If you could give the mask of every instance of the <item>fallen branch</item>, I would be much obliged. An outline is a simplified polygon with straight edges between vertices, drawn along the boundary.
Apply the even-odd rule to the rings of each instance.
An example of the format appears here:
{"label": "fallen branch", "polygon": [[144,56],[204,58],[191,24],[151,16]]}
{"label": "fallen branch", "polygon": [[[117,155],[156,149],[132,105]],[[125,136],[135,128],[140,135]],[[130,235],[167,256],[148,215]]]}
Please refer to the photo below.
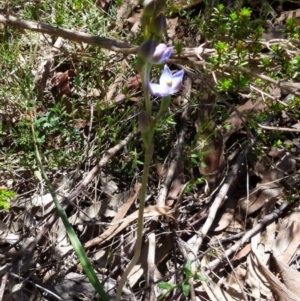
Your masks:
{"label": "fallen branch", "polygon": [[[105,38],[99,36],[73,30],[64,29],[48,24],[32,21],[20,19],[12,16],[6,16],[0,13],[0,23],[18,28],[25,29],[62,38],[81,43],[92,45],[119,53],[128,54],[137,54],[139,47],[137,46],[128,44],[122,41],[109,38]],[[184,48],[180,54],[180,58],[186,58],[211,55],[214,51],[214,49],[203,48],[202,46],[194,48]],[[172,57],[179,57],[174,51]]]}
{"label": "fallen branch", "polygon": [[124,42],[113,39],[98,36],[73,30],[64,29],[47,24],[19,19],[12,16],[6,16],[0,13],[0,23],[7,25],[13,26],[18,28],[27,29],[33,31],[60,37],[71,40],[72,41],[84,43],[97,46],[106,49],[125,54],[134,54],[138,52],[138,47],[130,45]]}
{"label": "fallen branch", "polygon": [[263,219],[259,220],[258,224],[248,231],[245,234],[238,242],[228,249],[218,258],[212,261],[206,265],[201,268],[205,271],[211,270],[209,271],[211,271],[215,269],[222,261],[227,259],[232,254],[237,251],[245,244],[255,235],[261,231],[266,225],[267,223],[271,222],[279,217],[280,215],[291,203],[285,202],[277,209],[276,209],[271,213],[265,216]]}

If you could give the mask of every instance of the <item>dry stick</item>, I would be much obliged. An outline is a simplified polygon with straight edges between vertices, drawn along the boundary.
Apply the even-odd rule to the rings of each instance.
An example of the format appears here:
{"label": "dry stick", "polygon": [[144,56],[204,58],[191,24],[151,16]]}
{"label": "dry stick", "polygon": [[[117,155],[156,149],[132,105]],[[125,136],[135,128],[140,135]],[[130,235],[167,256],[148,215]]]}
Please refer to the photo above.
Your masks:
{"label": "dry stick", "polygon": [[[0,23],[7,25],[13,26],[55,36],[59,36],[77,42],[83,42],[87,44],[94,45],[106,49],[125,54],[136,54],[138,51],[138,46],[134,46],[118,40],[106,38],[77,31],[71,30],[63,29],[47,24],[19,19],[12,16],[6,16],[0,13]],[[300,88],[298,84],[287,82],[279,82],[269,77],[244,68],[228,65],[222,65],[220,68],[224,70],[236,71],[256,77],[273,84],[297,96],[300,96]],[[198,57],[199,55],[204,56],[209,56],[214,53],[214,49],[203,48],[202,46],[195,48],[184,48],[180,54],[180,58],[175,52],[172,56],[173,59],[167,61],[173,63],[179,63],[194,66],[205,65],[205,61],[196,61],[182,60],[185,58]]]}
{"label": "dry stick", "polygon": [[265,75],[257,73],[248,69],[230,65],[223,65],[219,68],[225,69],[223,70],[235,71],[255,77],[259,78],[270,83],[275,85],[285,91],[297,96],[300,96],[300,87],[299,83],[287,82],[283,82],[277,81]]}
{"label": "dry stick", "polygon": [[2,301],[6,285],[8,277],[8,273],[5,273],[3,277],[2,278],[0,290],[0,301]]}
{"label": "dry stick", "polygon": [[12,16],[7,16],[0,14],[0,23],[7,25],[14,26],[19,28],[31,30],[33,31],[60,37],[74,41],[81,42],[92,45],[95,45],[102,48],[125,54],[134,54],[138,52],[138,47],[130,45],[124,42],[113,39],[106,38],[77,31],[72,30],[64,29],[47,24],[24,20],[16,18]]}
{"label": "dry stick", "polygon": [[[119,53],[128,54],[137,54],[138,50],[138,46],[128,44],[122,41],[117,40],[98,36],[73,30],[64,29],[54,26],[48,24],[25,20],[16,18],[16,17],[0,14],[0,23],[7,25],[42,33],[54,36],[58,36],[72,41],[93,45]],[[201,47],[195,48],[184,48],[180,55],[181,58],[185,58],[196,57],[199,52],[203,55],[209,55],[214,52],[214,49],[208,49]],[[174,53],[174,58],[178,55]]]}
{"label": "dry stick", "polygon": [[147,282],[147,286],[151,287],[150,288],[149,293],[149,301],[156,301],[156,298],[154,289],[155,285],[154,281],[155,261],[155,254],[156,244],[155,233],[151,233],[148,237],[149,246],[148,251],[148,257],[147,261],[148,267]]}
{"label": "dry stick", "polygon": [[266,130],[279,131],[294,132],[300,132],[300,129],[285,128],[283,127],[275,127],[269,126],[258,124],[259,127]]}
{"label": "dry stick", "polygon": [[215,269],[221,262],[237,251],[255,235],[261,231],[266,225],[268,223],[273,221],[278,218],[283,211],[289,206],[291,205],[291,203],[285,202],[277,209],[276,209],[271,213],[265,216],[263,219],[259,220],[259,222],[256,226],[245,233],[241,240],[225,251],[223,255],[221,257],[214,260],[201,268],[205,271],[211,270],[209,271],[211,271]]}
{"label": "dry stick", "polygon": [[[64,29],[47,24],[31,21],[16,18],[12,16],[6,16],[0,13],[0,23],[7,25],[42,33],[47,34],[54,36],[58,36],[72,41],[93,45],[119,53],[128,54],[137,54],[138,50],[138,46],[128,44],[122,41],[117,40],[98,36],[73,30]],[[175,51],[172,55],[173,58],[176,58],[176,62],[182,61],[187,64],[192,63],[189,65],[195,65],[197,62],[193,62],[186,60],[182,60],[185,58],[198,58],[200,54],[204,58],[212,55],[215,51],[214,49],[204,48],[202,44],[198,47],[192,48],[183,48],[180,54],[180,59],[178,55]],[[203,62],[198,62],[198,66],[199,65],[204,63]]]}
{"label": "dry stick", "polygon": [[254,145],[255,139],[252,139],[245,149],[241,152],[237,158],[235,165],[232,167],[232,171],[227,176],[225,181],[215,199],[213,203],[209,209],[209,213],[207,218],[199,233],[192,237],[188,242],[191,247],[192,252],[189,253],[189,259],[194,260],[202,244],[204,238],[207,234],[216,216],[218,210],[221,204],[225,198],[229,189],[235,180],[238,174],[240,166],[244,162],[245,158],[253,145]]}

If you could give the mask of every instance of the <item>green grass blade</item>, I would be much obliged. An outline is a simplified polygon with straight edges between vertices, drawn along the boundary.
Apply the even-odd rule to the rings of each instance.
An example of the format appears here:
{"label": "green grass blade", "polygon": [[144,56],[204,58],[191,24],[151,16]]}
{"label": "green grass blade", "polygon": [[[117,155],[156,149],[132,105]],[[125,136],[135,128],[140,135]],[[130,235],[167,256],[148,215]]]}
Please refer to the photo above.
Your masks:
{"label": "green grass blade", "polygon": [[83,247],[78,238],[63,209],[56,196],[56,194],[46,174],[41,161],[39,151],[37,146],[35,133],[33,124],[32,127],[32,131],[35,149],[35,154],[37,163],[39,167],[56,206],[59,216],[62,220],[67,233],[72,245],[81,265],[82,265],[84,271],[86,275],[100,297],[101,301],[109,301],[109,299],[100,283],[98,278],[85,252]]}

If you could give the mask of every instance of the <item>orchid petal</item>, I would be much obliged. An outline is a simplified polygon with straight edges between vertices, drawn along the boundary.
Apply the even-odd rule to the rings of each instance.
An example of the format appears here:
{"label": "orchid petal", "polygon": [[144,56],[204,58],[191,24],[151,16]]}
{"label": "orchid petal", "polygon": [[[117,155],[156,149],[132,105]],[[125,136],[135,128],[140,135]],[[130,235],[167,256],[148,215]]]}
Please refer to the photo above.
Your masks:
{"label": "orchid petal", "polygon": [[169,59],[173,51],[173,47],[167,47],[164,52],[160,60],[159,59],[159,63],[162,63]]}
{"label": "orchid petal", "polygon": [[149,85],[150,93],[155,96],[162,97],[170,95],[170,91],[169,90],[171,89],[166,89],[162,88],[162,86],[158,84],[153,83],[149,83]]}
{"label": "orchid petal", "polygon": [[167,86],[169,82],[172,82],[172,74],[168,66],[166,65],[165,65],[159,81],[160,85],[165,86],[166,84]]}
{"label": "orchid petal", "polygon": [[183,76],[184,74],[184,70],[181,70],[179,71],[174,74],[173,73],[172,80],[172,86],[170,90],[170,94],[173,94],[177,92],[181,89]]}
{"label": "orchid petal", "polygon": [[184,72],[185,71],[181,70],[177,72],[172,75],[171,71],[167,65],[165,65],[162,73],[159,80],[159,84],[151,83],[149,83],[149,88],[150,92],[152,95],[161,97],[168,96],[175,93],[179,91],[182,85],[183,75],[184,77]]}

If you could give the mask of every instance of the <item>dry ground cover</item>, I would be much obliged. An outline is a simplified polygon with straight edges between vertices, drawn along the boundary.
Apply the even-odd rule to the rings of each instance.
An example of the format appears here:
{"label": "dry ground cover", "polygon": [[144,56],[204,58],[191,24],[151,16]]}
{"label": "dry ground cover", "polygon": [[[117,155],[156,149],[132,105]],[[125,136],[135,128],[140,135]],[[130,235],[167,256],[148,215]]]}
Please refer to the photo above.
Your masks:
{"label": "dry ground cover", "polygon": [[[164,42],[175,47],[169,62],[172,71],[185,70],[183,89],[173,97],[170,108],[156,128],[154,155],[150,168],[144,222],[145,226],[141,257],[129,276],[123,291],[123,300],[208,300],[216,301],[253,300],[300,300],[299,246],[300,242],[299,176],[300,116],[300,1],[222,1],[168,1],[166,12],[168,27]],[[117,284],[134,252],[144,151],[137,125],[137,116],[144,106],[140,78],[137,72],[137,50],[142,41],[140,29],[142,2],[127,0],[36,0],[32,1],[0,0],[0,277],[0,300],[99,300],[78,261],[37,160],[34,146],[37,145],[43,166],[59,201],[85,250],[110,300],[115,300]],[[158,110],[160,98],[152,98],[153,111]],[[160,69],[156,66],[152,72],[152,78],[156,83]]]}

